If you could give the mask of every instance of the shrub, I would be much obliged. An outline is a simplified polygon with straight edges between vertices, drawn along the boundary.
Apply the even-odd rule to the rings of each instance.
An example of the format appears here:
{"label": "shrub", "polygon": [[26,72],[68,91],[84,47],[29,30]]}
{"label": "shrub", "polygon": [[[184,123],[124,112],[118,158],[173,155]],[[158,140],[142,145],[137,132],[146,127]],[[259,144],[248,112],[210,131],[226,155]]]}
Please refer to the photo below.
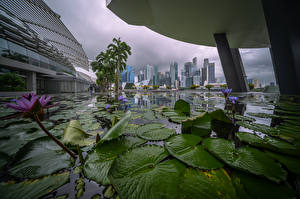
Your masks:
{"label": "shrub", "polygon": [[153,89],[155,89],[155,90],[159,88],[159,85],[153,85]]}
{"label": "shrub", "polygon": [[197,85],[194,85],[194,84],[190,86],[190,89],[195,89],[201,86]]}
{"label": "shrub", "polygon": [[250,83],[248,85],[250,90],[253,90],[254,88],[254,84]]}
{"label": "shrub", "polygon": [[1,88],[0,86],[0,91],[25,91],[26,89],[26,84],[22,77],[21,77],[15,73],[7,73],[0,75],[0,82]]}
{"label": "shrub", "polygon": [[166,88],[167,89],[171,89],[171,86],[167,85]]}
{"label": "shrub", "polygon": [[148,85],[144,85],[143,88],[144,89],[146,90],[150,88],[150,86]]}
{"label": "shrub", "polygon": [[209,84],[205,86],[210,92],[210,89],[214,87],[215,86]]}
{"label": "shrub", "polygon": [[123,88],[126,89],[135,89],[135,87],[134,83],[126,83],[125,87]]}

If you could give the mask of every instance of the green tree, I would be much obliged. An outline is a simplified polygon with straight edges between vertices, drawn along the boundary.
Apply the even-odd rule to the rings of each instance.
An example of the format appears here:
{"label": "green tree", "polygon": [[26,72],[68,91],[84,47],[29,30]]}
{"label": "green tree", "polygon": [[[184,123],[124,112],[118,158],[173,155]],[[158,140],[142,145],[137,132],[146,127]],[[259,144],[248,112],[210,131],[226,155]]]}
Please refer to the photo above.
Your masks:
{"label": "green tree", "polygon": [[213,88],[215,86],[208,84],[204,87],[207,88],[209,91],[210,93],[211,88]]}
{"label": "green tree", "polygon": [[102,90],[103,91],[108,90],[111,86],[111,85],[115,80],[115,68],[116,64],[114,60],[114,59],[111,58],[110,53],[107,49],[105,52],[100,52],[100,54],[96,56],[96,61],[95,61],[91,63],[93,72],[96,72],[97,79],[96,83],[99,85]]}
{"label": "green tree", "polygon": [[128,58],[128,55],[131,55],[131,48],[126,42],[122,42],[119,37],[118,39],[114,38],[112,43],[107,46],[108,50],[110,59],[112,59],[115,64],[116,68],[115,88],[116,96],[118,96],[120,88],[120,75],[121,71],[126,69],[126,62]]}
{"label": "green tree", "polygon": [[227,88],[227,84],[223,84],[219,86],[222,88]]}
{"label": "green tree", "polygon": [[0,85],[1,83],[0,91],[25,91],[26,89],[26,84],[22,77],[21,77],[15,73],[6,73],[1,75],[0,76]]}
{"label": "green tree", "polygon": [[254,84],[250,83],[248,85],[250,90],[253,90],[254,88]]}

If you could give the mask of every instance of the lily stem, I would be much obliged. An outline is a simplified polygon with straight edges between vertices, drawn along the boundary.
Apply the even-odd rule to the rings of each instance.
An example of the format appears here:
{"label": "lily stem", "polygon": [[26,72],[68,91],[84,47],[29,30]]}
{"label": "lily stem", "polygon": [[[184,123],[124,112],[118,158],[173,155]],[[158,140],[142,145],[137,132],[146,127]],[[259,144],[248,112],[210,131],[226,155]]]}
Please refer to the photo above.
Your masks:
{"label": "lily stem", "polygon": [[84,160],[83,159],[82,152],[79,146],[77,144],[77,149],[80,162],[83,163]]}
{"label": "lily stem", "polygon": [[55,142],[64,150],[75,160],[76,160],[76,157],[72,151],[70,150],[62,143],[47,130],[41,122],[38,117],[39,116],[35,116],[35,120],[43,131]]}

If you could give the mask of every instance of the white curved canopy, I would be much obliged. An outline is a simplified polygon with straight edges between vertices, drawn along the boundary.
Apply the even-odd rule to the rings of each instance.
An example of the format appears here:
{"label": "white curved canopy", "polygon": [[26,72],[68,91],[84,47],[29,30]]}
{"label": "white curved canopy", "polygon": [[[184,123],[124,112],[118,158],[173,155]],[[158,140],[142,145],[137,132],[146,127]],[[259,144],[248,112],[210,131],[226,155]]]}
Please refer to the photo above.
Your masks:
{"label": "white curved canopy", "polygon": [[186,42],[202,45],[211,46],[216,46],[213,34],[218,33],[226,33],[231,48],[257,48],[270,46],[265,20],[261,3],[261,0],[107,0],[107,7],[118,16],[126,22],[133,25],[145,26],[154,31],[169,37]]}

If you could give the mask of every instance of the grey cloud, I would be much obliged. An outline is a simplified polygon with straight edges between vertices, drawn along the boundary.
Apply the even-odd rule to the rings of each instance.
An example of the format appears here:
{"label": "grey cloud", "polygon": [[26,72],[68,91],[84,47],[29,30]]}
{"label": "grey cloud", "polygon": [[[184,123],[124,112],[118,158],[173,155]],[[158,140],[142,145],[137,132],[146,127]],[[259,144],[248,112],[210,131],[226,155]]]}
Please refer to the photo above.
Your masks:
{"label": "grey cloud", "polygon": [[[132,55],[129,57],[128,64],[136,67],[140,67],[147,64],[159,66],[159,71],[166,71],[169,67],[170,62],[174,61],[178,62],[180,68],[183,68],[183,64],[188,61],[191,61],[193,57],[198,57],[198,67],[202,66],[204,58],[209,58],[216,66],[216,77],[223,76],[223,72],[216,48],[196,45],[175,40],[156,33],[144,27],[135,26],[129,25],[120,19],[105,6],[105,0],[46,0],[46,3],[56,12],[61,15],[61,19],[76,38],[82,45],[87,55],[90,59],[94,59],[98,53],[106,49],[107,45],[111,42],[114,37],[119,37],[128,43],[132,48]],[[255,73],[255,68],[262,68],[258,65],[264,65],[269,66],[270,64],[260,52],[246,49],[242,51],[242,56],[245,62],[245,66],[248,76]]]}

